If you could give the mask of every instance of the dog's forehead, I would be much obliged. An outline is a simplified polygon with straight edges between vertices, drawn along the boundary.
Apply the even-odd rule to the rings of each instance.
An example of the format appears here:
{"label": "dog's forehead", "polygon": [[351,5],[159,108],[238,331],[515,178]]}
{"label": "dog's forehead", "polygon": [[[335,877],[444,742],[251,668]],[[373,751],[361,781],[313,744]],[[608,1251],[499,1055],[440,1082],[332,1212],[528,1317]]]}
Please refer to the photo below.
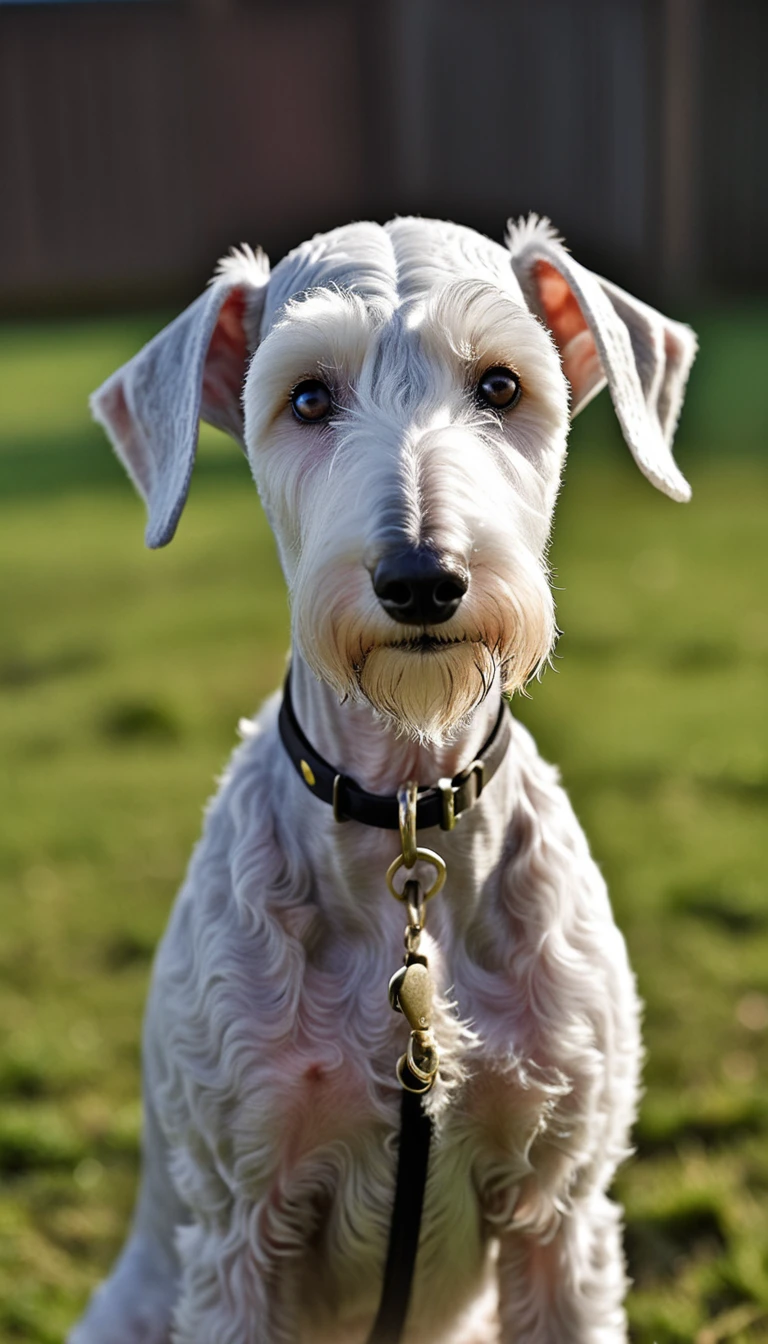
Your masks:
{"label": "dog's forehead", "polygon": [[312,289],[333,287],[356,294],[380,309],[392,312],[453,280],[470,278],[492,282],[525,307],[525,302],[505,248],[469,228],[442,221],[417,218],[397,218],[384,225],[367,222],[354,223],[314,237],[288,254],[272,271],[261,333],[266,333],[289,300]]}
{"label": "dog's forehead", "polygon": [[447,222],[412,218],[393,219],[384,229],[391,242],[397,266],[398,289],[401,301],[419,297],[451,280],[472,278],[496,284],[524,305],[522,292],[512,267],[508,250],[472,229]]}

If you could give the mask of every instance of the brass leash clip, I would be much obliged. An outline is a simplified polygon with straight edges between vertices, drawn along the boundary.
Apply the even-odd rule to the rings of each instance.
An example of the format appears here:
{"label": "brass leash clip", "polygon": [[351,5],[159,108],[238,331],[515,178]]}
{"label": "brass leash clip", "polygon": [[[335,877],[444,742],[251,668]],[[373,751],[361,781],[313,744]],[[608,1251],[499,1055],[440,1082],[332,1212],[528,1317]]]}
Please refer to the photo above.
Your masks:
{"label": "brass leash clip", "polygon": [[[394,1010],[403,1013],[411,1029],[407,1049],[398,1061],[396,1072],[402,1088],[417,1094],[428,1092],[434,1083],[439,1067],[439,1052],[431,1029],[434,988],[426,957],[418,951],[425,920],[426,902],[440,890],[445,880],[446,868],[443,859],[433,851],[417,846],[416,819],[418,788],[415,781],[408,781],[398,789],[398,808],[402,852],[387,870],[387,883],[392,894],[406,905],[407,921],[404,937],[405,963],[390,979],[388,989],[390,1004]],[[410,874],[418,861],[429,863],[435,870],[435,880],[424,893],[416,876],[407,876],[401,892],[394,886],[394,877],[403,866]]]}

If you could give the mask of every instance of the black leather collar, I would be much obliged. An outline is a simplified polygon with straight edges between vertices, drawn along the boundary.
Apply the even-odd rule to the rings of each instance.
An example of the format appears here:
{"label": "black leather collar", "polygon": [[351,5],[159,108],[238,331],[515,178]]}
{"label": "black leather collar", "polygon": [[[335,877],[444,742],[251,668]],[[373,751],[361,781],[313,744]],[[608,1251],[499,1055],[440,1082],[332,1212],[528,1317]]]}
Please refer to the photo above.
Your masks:
{"label": "black leather collar", "polygon": [[[300,777],[315,796],[333,806],[335,819],[339,822],[354,820],[370,826],[397,831],[399,827],[398,798],[394,795],[377,795],[361,789],[352,779],[341,774],[315,751],[301,730],[292,707],[289,672],[285,685],[278,721],[281,740]],[[460,815],[472,807],[501,764],[511,739],[510,716],[506,704],[503,700],[496,724],[476,759],[463,771],[451,779],[440,780],[437,785],[418,791],[416,826],[418,830],[439,826],[446,831],[452,829]]]}

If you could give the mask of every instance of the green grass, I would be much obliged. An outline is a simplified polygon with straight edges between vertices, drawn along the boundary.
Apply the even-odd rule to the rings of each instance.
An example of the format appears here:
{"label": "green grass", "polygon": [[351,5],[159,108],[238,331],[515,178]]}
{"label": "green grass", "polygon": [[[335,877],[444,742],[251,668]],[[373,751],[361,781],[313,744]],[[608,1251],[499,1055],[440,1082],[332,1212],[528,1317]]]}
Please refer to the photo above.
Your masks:
{"label": "green grass", "polygon": [[[150,318],[0,329],[0,730],[5,768],[0,779],[0,1021],[4,1025],[0,1073],[0,1341],[57,1342],[120,1246],[131,1206],[137,1167],[140,1021],[151,955],[199,827],[202,806],[235,740],[235,725],[281,678],[288,635],[287,607],[271,538],[238,450],[207,432],[187,512],[172,548],[155,555],[142,550],[143,509],[84,411],[86,393],[143,341],[157,323]],[[627,1207],[634,1338],[641,1344],[768,1340],[768,980],[766,667],[768,642],[764,565],[768,473],[765,466],[768,316],[756,311],[702,319],[703,348],[678,454],[694,485],[693,504],[679,507],[658,496],[633,468],[603,397],[585,412],[575,428],[553,552],[562,638],[557,665],[517,708],[562,773],[609,881],[646,1004],[646,1093],[637,1133],[637,1157],[622,1171],[617,1192]]]}

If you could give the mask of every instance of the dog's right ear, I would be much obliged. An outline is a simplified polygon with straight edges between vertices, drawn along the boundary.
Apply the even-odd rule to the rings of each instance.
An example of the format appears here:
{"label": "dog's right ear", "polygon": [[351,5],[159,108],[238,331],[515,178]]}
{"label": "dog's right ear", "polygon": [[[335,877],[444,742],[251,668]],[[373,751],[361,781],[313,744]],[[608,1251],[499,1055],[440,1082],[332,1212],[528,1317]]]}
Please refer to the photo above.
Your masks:
{"label": "dog's right ear", "polygon": [[258,343],[269,265],[264,255],[245,246],[221,262],[209,289],[92,395],[91,407],[94,418],[103,426],[148,509],[146,544],[153,548],[166,545],[173,538],[188,492],[197,446],[200,418],[230,434],[244,447],[242,392],[248,361]]}

